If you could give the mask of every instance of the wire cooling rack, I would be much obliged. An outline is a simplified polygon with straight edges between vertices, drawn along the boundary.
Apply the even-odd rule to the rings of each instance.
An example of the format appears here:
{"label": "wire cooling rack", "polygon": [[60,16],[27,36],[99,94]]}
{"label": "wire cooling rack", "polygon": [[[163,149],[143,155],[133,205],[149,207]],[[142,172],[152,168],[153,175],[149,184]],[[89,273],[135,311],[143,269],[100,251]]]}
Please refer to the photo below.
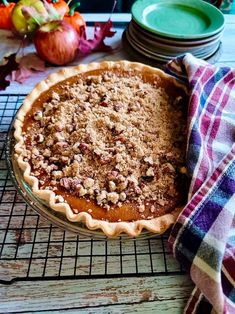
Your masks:
{"label": "wire cooling rack", "polygon": [[23,280],[64,279],[131,276],[143,276],[177,274],[183,274],[181,267],[173,257],[169,251],[167,243],[167,234],[149,239],[134,239],[128,240],[124,239],[112,240],[105,239],[99,240],[65,231],[52,225],[29,207],[15,189],[10,179],[5,160],[5,142],[10,124],[25,95],[0,95],[0,219],[0,283],[10,283],[16,280]]}

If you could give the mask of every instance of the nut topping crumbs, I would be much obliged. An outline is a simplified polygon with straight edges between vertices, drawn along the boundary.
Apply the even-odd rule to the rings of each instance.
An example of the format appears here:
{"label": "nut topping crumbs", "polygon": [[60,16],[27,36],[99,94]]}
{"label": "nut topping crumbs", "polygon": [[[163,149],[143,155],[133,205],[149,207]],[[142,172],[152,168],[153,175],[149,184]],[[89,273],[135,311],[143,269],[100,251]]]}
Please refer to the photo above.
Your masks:
{"label": "nut topping crumbs", "polygon": [[59,170],[55,171],[52,171],[52,175],[55,179],[59,179],[63,177],[63,172]]}
{"label": "nut topping crumbs", "polygon": [[121,201],[125,201],[126,200],[126,196],[125,192],[121,192],[119,195],[120,202]]}
{"label": "nut topping crumbs", "polygon": [[42,111],[37,111],[34,115],[34,119],[37,120],[41,120],[43,116],[43,115]]}
{"label": "nut topping crumbs", "polygon": [[85,188],[89,188],[93,186],[94,184],[94,180],[91,178],[86,178],[83,183]]}
{"label": "nut topping crumbs", "polygon": [[38,143],[42,143],[44,140],[44,136],[43,135],[39,133],[36,137],[35,139]]}
{"label": "nut topping crumbs", "polygon": [[115,191],[116,190],[116,186],[115,182],[111,181],[109,181],[109,190],[111,191]]}
{"label": "nut topping crumbs", "polygon": [[[179,196],[178,181],[178,173],[186,174],[185,155],[186,129],[185,122],[180,105],[181,99],[168,96],[164,88],[156,86],[156,82],[146,82],[138,75],[133,75],[104,72],[104,74],[90,76],[71,84],[65,83],[60,96],[57,92],[52,92],[48,100],[44,102],[41,109],[36,111],[33,115],[34,124],[29,126],[25,135],[25,160],[29,160],[32,166],[32,170],[39,179],[41,189],[60,189],[65,190],[76,196],[94,200],[97,204],[109,210],[114,206],[121,207],[124,202],[135,202],[140,213],[144,213],[148,206],[150,214],[156,212],[159,206],[165,206]],[[60,195],[56,195],[56,202],[64,202],[64,198]],[[50,187],[47,182],[53,182]],[[92,209],[87,210],[91,213]]]}
{"label": "nut topping crumbs", "polygon": [[146,176],[151,177],[155,176],[154,175],[154,171],[153,167],[149,167],[146,172]]}
{"label": "nut topping crumbs", "polygon": [[119,194],[115,192],[111,192],[107,194],[107,200],[114,204],[116,204],[118,202],[119,198]]}
{"label": "nut topping crumbs", "polygon": [[140,213],[144,212],[145,210],[145,205],[143,204],[141,205],[139,205],[138,208]]}
{"label": "nut topping crumbs", "polygon": [[151,156],[149,157],[145,157],[144,160],[145,162],[151,165],[153,165],[153,160]]}

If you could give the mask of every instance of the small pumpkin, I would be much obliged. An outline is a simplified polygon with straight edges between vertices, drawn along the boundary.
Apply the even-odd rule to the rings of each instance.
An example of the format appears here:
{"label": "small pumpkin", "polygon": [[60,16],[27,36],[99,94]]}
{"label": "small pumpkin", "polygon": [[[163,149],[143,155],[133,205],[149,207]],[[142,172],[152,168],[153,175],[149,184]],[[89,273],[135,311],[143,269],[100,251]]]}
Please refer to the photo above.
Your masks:
{"label": "small pumpkin", "polygon": [[73,26],[80,35],[80,33],[81,27],[85,27],[86,25],[85,21],[82,16],[78,11],[75,11],[75,10],[80,4],[81,3],[76,3],[70,8],[69,12],[68,12],[64,15],[64,19],[65,21]]}
{"label": "small pumpkin", "polygon": [[6,0],[2,0],[2,3],[0,5],[0,29],[4,29],[11,30],[12,28],[11,13],[15,5],[15,3],[9,2],[9,4]]}
{"label": "small pumpkin", "polygon": [[59,14],[60,15],[61,15],[63,19],[63,17],[68,11],[69,13],[69,7],[67,3],[63,0],[47,0],[47,2],[51,3]]}

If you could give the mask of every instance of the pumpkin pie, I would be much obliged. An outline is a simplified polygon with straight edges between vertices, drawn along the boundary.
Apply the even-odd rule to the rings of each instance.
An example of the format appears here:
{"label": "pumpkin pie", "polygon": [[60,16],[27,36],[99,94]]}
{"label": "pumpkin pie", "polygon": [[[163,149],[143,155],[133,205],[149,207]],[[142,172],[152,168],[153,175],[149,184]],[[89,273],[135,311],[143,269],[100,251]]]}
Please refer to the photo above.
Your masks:
{"label": "pumpkin pie", "polygon": [[19,167],[23,171],[24,179],[38,198],[46,201],[49,207],[66,215],[67,219],[73,222],[83,221],[89,230],[101,229],[109,238],[126,232],[129,236],[138,236],[143,228],[155,233],[162,233],[174,222],[187,198],[187,185],[185,161],[186,149],[186,119],[188,97],[185,87],[173,78],[160,70],[142,64],[125,61],[106,62],[94,63],[64,69],[51,75],[45,80],[39,83],[25,99],[16,116],[14,136],[16,140],[15,154]]}

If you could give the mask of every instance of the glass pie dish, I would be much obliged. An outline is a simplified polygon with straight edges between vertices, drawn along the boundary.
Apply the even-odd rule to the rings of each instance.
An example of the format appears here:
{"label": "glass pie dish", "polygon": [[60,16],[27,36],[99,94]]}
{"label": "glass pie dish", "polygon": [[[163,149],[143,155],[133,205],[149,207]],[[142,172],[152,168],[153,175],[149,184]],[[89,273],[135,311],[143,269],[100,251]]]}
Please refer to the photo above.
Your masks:
{"label": "glass pie dish", "polygon": [[[17,191],[22,197],[28,206],[29,206],[34,210],[41,216],[47,220],[54,225],[67,231],[88,237],[96,239],[107,239],[103,232],[98,230],[89,230],[83,222],[70,222],[63,213],[58,212],[51,209],[45,202],[34,195],[30,186],[25,181],[23,177],[23,173],[19,167],[15,157],[14,156],[14,147],[15,143],[13,121],[9,130],[8,135],[6,141],[6,147],[5,151],[6,155],[6,161],[10,176],[11,179]],[[137,239],[145,239],[155,237],[159,235],[157,235],[146,230],[143,230]],[[114,238],[110,238],[112,239],[133,240],[133,238],[124,233]]]}

